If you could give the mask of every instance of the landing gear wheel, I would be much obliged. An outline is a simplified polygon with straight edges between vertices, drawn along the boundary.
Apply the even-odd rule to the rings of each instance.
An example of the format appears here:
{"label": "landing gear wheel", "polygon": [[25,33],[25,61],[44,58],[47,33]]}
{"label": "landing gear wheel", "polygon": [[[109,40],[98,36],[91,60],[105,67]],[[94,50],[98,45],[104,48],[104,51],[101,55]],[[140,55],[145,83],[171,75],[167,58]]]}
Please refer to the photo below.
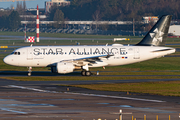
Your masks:
{"label": "landing gear wheel", "polygon": [[28,73],[28,76],[31,76],[31,73]]}
{"label": "landing gear wheel", "polygon": [[28,76],[31,76],[32,68],[33,67],[27,67],[29,68],[28,71]]}
{"label": "landing gear wheel", "polygon": [[83,70],[81,73],[82,76],[85,76],[86,75],[86,71]]}
{"label": "landing gear wheel", "polygon": [[85,74],[87,76],[91,76],[91,72],[90,71],[86,71]]}
{"label": "landing gear wheel", "polygon": [[82,76],[91,76],[93,74],[89,71],[84,71],[84,69],[81,73]]}

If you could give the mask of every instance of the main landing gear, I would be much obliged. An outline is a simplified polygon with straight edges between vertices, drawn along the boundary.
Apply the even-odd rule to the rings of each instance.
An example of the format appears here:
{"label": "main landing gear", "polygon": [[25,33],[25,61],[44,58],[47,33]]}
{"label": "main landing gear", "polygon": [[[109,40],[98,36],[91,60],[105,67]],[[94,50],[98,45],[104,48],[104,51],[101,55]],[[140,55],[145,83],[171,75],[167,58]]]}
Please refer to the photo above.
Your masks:
{"label": "main landing gear", "polygon": [[88,64],[84,65],[86,66],[82,66],[82,70],[81,75],[84,76],[91,76],[92,74],[89,70]]}
{"label": "main landing gear", "polygon": [[33,67],[28,67],[28,76],[31,76],[32,68]]}
{"label": "main landing gear", "polygon": [[93,74],[89,71],[87,71],[83,70],[81,73],[82,76],[91,76]]}

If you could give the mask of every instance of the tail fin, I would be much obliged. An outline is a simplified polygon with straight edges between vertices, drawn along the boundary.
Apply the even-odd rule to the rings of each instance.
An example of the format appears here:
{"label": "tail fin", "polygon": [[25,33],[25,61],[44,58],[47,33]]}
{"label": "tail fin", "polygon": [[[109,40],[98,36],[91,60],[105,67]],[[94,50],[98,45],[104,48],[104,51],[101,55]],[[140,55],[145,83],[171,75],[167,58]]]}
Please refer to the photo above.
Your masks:
{"label": "tail fin", "polygon": [[161,17],[158,21],[153,27],[146,35],[138,44],[135,45],[139,46],[165,46],[165,44],[167,37],[170,24],[172,17],[171,15],[165,15]]}

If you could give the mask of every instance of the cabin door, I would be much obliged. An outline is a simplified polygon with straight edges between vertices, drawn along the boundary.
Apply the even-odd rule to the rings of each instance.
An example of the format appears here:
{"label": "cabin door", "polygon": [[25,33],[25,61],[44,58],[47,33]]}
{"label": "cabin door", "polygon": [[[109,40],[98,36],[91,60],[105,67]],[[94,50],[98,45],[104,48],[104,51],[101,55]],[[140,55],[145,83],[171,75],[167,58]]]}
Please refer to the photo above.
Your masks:
{"label": "cabin door", "polygon": [[134,59],[140,59],[140,53],[139,48],[135,48],[134,51]]}
{"label": "cabin door", "polygon": [[27,51],[27,60],[33,60],[33,53],[32,48],[28,48]]}

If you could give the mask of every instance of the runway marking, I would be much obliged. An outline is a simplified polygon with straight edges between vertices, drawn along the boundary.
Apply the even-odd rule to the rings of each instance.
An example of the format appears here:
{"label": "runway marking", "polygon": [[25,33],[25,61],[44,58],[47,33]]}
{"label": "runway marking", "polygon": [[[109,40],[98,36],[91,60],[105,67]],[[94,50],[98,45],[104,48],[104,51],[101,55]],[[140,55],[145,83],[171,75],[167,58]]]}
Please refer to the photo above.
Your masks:
{"label": "runway marking", "polygon": [[13,110],[10,108],[0,108],[0,110],[5,111],[17,113],[22,114],[26,114],[28,113],[24,112]]}
{"label": "runway marking", "polygon": [[21,86],[12,85],[8,85],[8,87],[17,88],[23,89],[36,91],[40,92],[51,93],[61,93],[59,92],[54,91],[44,90],[38,89],[25,87]]}
{"label": "runway marking", "polygon": [[69,94],[69,93],[72,94],[80,95],[89,96],[102,97],[106,98],[110,98],[123,99],[134,100],[141,101],[154,102],[158,102],[158,103],[162,102],[166,102],[167,101],[155,100],[146,99],[138,98],[124,97],[118,96],[114,96],[104,95],[90,94],[81,93],[77,93],[63,92]]}
{"label": "runway marking", "polygon": [[[5,117],[0,117],[0,118],[5,119],[9,119],[22,118],[58,118],[67,117],[71,117],[73,116],[61,115],[54,115],[44,116],[38,115],[40,116],[36,115],[37,116],[34,115],[32,116],[17,116],[9,117],[11,116],[7,117],[9,116]],[[74,117],[76,117],[75,115]]]}
{"label": "runway marking", "polygon": [[[90,96],[97,97],[112,98],[120,99],[135,100],[140,101],[153,102],[162,103],[160,102],[165,102],[167,101],[156,100],[146,99],[138,98],[126,97],[116,96],[102,95],[93,94],[79,93],[65,92],[62,92],[64,93],[69,94],[79,95]],[[59,92],[46,90],[44,90],[38,89],[26,87],[13,85],[8,85],[8,87],[17,88],[23,89],[36,91],[41,92],[50,93],[63,93]]]}

